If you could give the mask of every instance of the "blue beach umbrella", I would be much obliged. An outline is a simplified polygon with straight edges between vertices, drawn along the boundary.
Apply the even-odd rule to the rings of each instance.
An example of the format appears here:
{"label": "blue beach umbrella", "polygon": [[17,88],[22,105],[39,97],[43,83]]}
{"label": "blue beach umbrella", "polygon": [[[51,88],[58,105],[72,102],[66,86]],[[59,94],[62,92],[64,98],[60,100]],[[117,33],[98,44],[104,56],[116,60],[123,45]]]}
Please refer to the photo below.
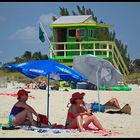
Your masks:
{"label": "blue beach umbrella", "polygon": [[49,95],[50,97],[49,91],[49,87],[50,83],[49,81],[50,79],[58,81],[65,81],[70,82],[74,80],[79,81],[85,81],[88,79],[82,75],[82,74],[71,68],[62,64],[57,62],[50,59],[46,60],[36,60],[22,63],[16,64],[12,64],[6,65],[3,67],[9,70],[13,70],[14,69],[28,77],[33,79],[39,76],[43,76],[48,77],[48,90],[47,107],[47,115],[49,121]]}

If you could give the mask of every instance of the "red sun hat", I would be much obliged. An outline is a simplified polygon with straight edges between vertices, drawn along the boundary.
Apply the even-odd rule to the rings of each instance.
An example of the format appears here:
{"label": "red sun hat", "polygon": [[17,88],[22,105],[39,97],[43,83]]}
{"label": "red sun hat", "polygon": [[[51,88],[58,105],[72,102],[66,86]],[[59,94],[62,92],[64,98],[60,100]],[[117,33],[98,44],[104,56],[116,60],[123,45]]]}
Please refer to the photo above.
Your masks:
{"label": "red sun hat", "polygon": [[31,92],[29,91],[27,91],[23,89],[22,89],[17,92],[17,96],[19,96],[23,94],[27,94]]}
{"label": "red sun hat", "polygon": [[76,93],[73,93],[71,98],[70,101],[71,104],[76,100],[80,98],[84,98],[82,97],[86,94],[84,92],[80,93],[78,92],[74,92]]}

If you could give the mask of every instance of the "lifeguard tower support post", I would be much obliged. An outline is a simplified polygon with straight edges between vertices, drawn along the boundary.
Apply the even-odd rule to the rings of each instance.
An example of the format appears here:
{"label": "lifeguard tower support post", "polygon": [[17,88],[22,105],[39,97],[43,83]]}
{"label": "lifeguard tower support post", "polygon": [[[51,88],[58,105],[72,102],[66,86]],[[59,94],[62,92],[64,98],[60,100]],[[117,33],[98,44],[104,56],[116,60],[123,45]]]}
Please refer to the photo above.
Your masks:
{"label": "lifeguard tower support post", "polygon": [[121,55],[114,41],[98,41],[96,38],[96,33],[99,28],[110,28],[113,26],[106,24],[97,23],[92,19],[92,15],[81,15],[79,16],[62,16],[60,17],[51,24],[49,25],[52,27],[53,33],[53,41],[52,43],[56,56],[54,56],[51,49],[50,56],[51,58],[60,62],[68,66],[72,66],[73,61],[73,57],[76,55],[91,54],[108,60],[116,67],[126,76],[129,72]]}

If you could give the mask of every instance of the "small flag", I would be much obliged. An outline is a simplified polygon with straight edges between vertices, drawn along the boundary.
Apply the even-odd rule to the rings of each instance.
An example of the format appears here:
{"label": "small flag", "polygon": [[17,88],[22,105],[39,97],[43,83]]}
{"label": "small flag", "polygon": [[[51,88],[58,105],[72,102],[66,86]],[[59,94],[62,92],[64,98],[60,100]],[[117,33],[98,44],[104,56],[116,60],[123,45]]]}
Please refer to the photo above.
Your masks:
{"label": "small flag", "polygon": [[[55,55],[56,55],[54,51],[53,47],[51,43],[45,30],[41,23],[39,25],[39,39],[43,42],[47,41],[46,40],[47,39],[49,43],[50,44],[49,49],[51,49],[51,50],[55,57]],[[46,36],[46,39],[45,38]],[[50,48],[50,46],[51,46],[51,47]]]}
{"label": "small flag", "polygon": [[42,30],[40,26],[39,27],[39,39],[43,42],[45,42],[45,38],[44,33]]}

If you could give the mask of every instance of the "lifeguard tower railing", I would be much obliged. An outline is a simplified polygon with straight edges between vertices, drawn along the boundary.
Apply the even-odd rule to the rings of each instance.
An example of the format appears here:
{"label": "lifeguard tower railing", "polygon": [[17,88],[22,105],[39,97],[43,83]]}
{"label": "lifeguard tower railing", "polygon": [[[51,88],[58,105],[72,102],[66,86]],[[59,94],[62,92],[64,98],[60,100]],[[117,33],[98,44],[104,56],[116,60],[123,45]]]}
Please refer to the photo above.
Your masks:
{"label": "lifeguard tower railing", "polygon": [[[94,54],[92,55],[100,57],[106,59],[107,59],[117,68],[121,71],[124,76],[128,75],[129,73],[128,69],[119,51],[119,50],[116,45],[115,42],[111,41],[84,41],[82,42],[52,42],[54,49],[54,53],[50,49],[50,57],[55,60],[57,60],[62,63],[69,66],[72,66],[73,61],[73,57],[76,55],[90,54]],[[75,43],[76,48],[73,48],[73,47],[70,49],[71,48],[66,46],[70,45],[68,46],[72,45],[72,47]],[[55,53],[55,56],[54,54]]]}

